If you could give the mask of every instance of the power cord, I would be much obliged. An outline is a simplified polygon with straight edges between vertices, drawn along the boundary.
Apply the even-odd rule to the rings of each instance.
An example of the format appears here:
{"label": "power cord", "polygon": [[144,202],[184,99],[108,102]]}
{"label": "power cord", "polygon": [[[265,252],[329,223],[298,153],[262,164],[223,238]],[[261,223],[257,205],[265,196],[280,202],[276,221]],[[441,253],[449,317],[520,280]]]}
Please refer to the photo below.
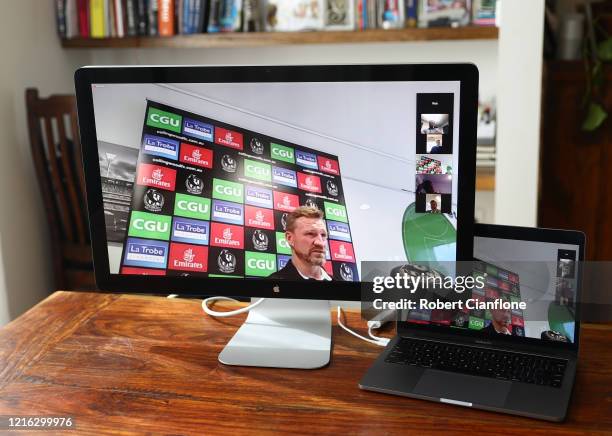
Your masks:
{"label": "power cord", "polygon": [[221,312],[215,311],[209,308],[209,303],[212,303],[216,301],[228,301],[237,302],[239,301],[229,297],[218,296],[206,298],[202,302],[202,307],[205,313],[210,316],[217,317],[229,317],[241,314],[247,312],[261,304],[266,298],[262,298],[255,302],[247,306],[233,311]]}
{"label": "power cord", "polygon": [[342,315],[343,313],[340,306],[337,306],[337,321],[339,326],[350,334],[358,338],[373,344],[384,347],[390,342],[391,339],[374,336],[371,329],[380,327],[380,324],[378,327],[368,326],[368,334],[371,338],[367,338],[351,330],[342,323]]}
{"label": "power cord", "polygon": [[[211,310],[208,303],[213,303],[216,301],[228,301],[237,302],[239,301],[229,297],[219,296],[206,298],[202,302],[202,307],[205,313],[214,317],[229,317],[241,314],[247,312],[261,304],[266,299],[263,298],[245,307],[232,311],[222,312]],[[368,322],[368,335],[371,338],[367,338],[351,330],[342,323],[342,310],[340,306],[337,306],[337,321],[339,326],[350,334],[369,343],[384,347],[389,343],[390,339],[376,336],[372,333],[372,330],[381,327],[382,323],[378,321],[372,322]],[[177,294],[171,294],[166,298],[176,298]]]}

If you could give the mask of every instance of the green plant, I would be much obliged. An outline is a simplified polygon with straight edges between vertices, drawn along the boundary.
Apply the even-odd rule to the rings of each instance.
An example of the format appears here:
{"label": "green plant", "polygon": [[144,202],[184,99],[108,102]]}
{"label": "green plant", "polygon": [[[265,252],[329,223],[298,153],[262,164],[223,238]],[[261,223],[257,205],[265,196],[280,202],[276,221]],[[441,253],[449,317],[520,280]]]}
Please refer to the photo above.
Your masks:
{"label": "green plant", "polygon": [[[583,106],[586,112],[582,125],[582,130],[591,132],[597,130],[604,122],[608,117],[608,112],[604,104],[605,79],[604,64],[612,61],[612,38],[606,31],[592,16],[590,5],[586,4],[588,32],[583,51],[585,64],[586,82],[585,94],[583,100]],[[598,43],[597,34],[601,35]]]}

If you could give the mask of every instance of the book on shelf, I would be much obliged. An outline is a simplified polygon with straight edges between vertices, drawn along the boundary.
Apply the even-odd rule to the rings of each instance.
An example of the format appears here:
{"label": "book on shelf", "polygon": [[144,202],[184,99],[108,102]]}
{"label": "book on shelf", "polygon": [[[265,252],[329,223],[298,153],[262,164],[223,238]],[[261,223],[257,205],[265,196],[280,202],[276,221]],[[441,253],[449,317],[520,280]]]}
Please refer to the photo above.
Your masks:
{"label": "book on shelf", "polygon": [[409,27],[431,27],[438,26],[457,27],[471,24],[482,26],[495,24],[498,0],[55,0],[55,16],[58,34],[63,39],[78,38],[121,38],[128,37],[190,35],[204,33],[228,32],[297,31],[335,31],[339,30],[356,31],[372,29],[395,29]]}

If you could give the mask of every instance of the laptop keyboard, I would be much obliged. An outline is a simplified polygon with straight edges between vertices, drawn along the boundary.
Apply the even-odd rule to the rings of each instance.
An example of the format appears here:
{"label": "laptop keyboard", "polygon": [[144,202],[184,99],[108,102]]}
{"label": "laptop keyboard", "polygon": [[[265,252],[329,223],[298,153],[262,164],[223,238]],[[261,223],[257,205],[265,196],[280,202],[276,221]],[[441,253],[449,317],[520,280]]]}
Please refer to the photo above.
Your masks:
{"label": "laptop keyboard", "polygon": [[401,338],[388,355],[384,361],[391,363],[417,366],[467,374],[554,387],[561,387],[567,361],[559,359],[488,349],[407,338]]}

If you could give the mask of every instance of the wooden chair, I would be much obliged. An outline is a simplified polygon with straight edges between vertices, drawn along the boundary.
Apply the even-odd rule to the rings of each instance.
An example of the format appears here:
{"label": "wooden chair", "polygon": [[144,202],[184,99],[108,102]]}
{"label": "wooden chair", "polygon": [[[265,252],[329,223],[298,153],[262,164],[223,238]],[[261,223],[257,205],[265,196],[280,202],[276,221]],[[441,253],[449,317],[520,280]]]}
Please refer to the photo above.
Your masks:
{"label": "wooden chair", "polygon": [[52,259],[57,289],[68,290],[83,290],[95,288],[88,222],[85,198],[84,177],[81,158],[81,148],[77,126],[76,99],[74,95],[54,95],[47,98],[39,98],[38,89],[26,89],[26,102],[29,134],[33,158],[48,220],[52,247]]}

